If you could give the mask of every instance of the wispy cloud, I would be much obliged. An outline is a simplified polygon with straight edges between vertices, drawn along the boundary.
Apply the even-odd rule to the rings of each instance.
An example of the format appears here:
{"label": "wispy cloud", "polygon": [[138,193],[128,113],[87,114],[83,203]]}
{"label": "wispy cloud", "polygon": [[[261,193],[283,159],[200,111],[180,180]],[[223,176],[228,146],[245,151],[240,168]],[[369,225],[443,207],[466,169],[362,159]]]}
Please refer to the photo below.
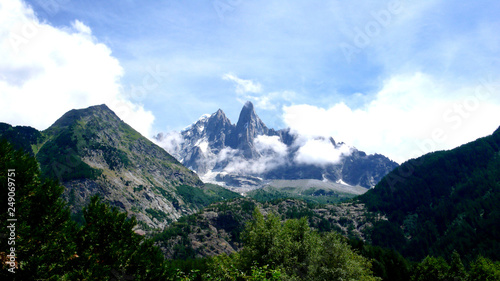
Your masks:
{"label": "wispy cloud", "polygon": [[154,140],[159,146],[163,148],[169,153],[173,156],[180,160],[180,150],[184,141],[182,134],[177,131],[170,131],[170,132],[158,134],[154,139]]}
{"label": "wispy cloud", "polygon": [[233,74],[229,73],[222,75],[222,79],[234,82],[236,86],[236,93],[238,94],[255,93],[259,93],[262,91],[262,87],[260,83],[257,83],[251,80],[242,79]]}

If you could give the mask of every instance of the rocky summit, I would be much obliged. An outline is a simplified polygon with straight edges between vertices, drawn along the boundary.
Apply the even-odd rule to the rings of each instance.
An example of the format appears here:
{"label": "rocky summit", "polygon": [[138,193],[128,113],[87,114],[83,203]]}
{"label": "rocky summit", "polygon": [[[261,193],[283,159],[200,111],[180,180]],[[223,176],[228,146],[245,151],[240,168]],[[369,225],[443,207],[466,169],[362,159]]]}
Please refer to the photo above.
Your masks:
{"label": "rocky summit", "polygon": [[204,115],[196,122],[179,133],[172,132],[159,134],[155,137],[161,145],[187,167],[193,170],[206,182],[217,182],[233,187],[261,186],[270,180],[279,179],[288,180],[313,179],[369,188],[373,187],[388,173],[399,165],[381,154],[368,155],[364,152],[341,142],[336,142],[333,138],[317,137],[313,138],[303,136],[289,129],[275,130],[267,127],[258,116],[252,103],[247,101],[243,107],[236,124],[232,124],[221,109],[210,115]]}
{"label": "rocky summit", "polygon": [[[27,127],[13,127],[4,123],[0,125],[0,137],[8,140],[18,147],[36,156],[44,175],[59,181],[66,187],[63,195],[74,213],[78,214],[89,201],[91,196],[98,195],[108,202],[138,219],[140,227],[144,229],[161,228],[183,215],[192,214],[216,199],[211,197],[229,196],[220,187],[206,186],[194,172],[184,166],[163,149],[144,137],[123,121],[104,104],[83,109],[69,111],[43,132]],[[217,192],[210,190],[216,188]]]}

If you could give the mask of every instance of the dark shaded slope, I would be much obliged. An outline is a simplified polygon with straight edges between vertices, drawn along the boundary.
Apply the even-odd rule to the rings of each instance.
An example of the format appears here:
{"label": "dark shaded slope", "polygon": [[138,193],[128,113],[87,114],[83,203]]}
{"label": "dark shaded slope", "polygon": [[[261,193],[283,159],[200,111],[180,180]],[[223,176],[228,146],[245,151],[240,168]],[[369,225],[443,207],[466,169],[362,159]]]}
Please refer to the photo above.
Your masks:
{"label": "dark shaded slope", "polygon": [[376,225],[372,232],[372,243],[390,247],[401,250],[406,256],[419,259],[429,254],[449,257],[454,249],[469,259],[476,255],[481,254],[496,260],[500,259],[500,207],[498,203],[500,199],[500,128],[490,136],[482,138],[449,151],[442,151],[431,153],[405,163],[387,175],[374,189],[359,197],[360,201],[364,202],[371,211],[379,211],[388,215],[389,221]]}
{"label": "dark shaded slope", "polygon": [[37,130],[31,127],[25,126],[12,126],[8,124],[0,122],[0,139],[4,139],[13,144],[16,149],[21,149],[30,155],[34,155],[36,148],[36,144],[40,143],[43,139],[42,134]]}

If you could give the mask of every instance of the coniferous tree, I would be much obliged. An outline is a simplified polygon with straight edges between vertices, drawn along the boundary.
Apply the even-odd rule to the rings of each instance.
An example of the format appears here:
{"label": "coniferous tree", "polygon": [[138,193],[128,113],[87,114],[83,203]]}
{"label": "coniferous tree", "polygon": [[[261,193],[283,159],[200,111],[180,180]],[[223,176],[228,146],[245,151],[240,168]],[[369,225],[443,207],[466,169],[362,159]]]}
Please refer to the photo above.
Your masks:
{"label": "coniferous tree", "polygon": [[112,278],[136,280],[158,280],[164,276],[164,258],[158,248],[154,247],[152,240],[145,240],[133,231],[136,224],[135,218],[128,219],[125,213],[121,213],[116,209],[101,201],[99,197],[94,196],[83,212],[85,224],[78,232],[76,241],[78,257],[75,263],[75,271],[72,278],[79,279],[84,277],[90,280],[108,280]]}
{"label": "coniferous tree", "polygon": [[457,251],[452,252],[452,257],[450,263],[450,268],[448,274],[448,279],[455,281],[466,281],[468,280],[468,276],[464,266],[461,260],[460,256]]}
{"label": "coniferous tree", "polygon": [[[1,210],[0,219],[2,234],[10,236],[10,233],[3,233],[11,223],[15,223],[15,245],[8,245],[8,240],[3,238],[0,250],[2,256],[9,255],[11,248],[15,249],[16,268],[14,273],[7,271],[7,265],[3,263],[3,268],[0,274],[0,279],[9,278],[20,280],[40,279],[55,280],[60,280],[68,269],[67,262],[74,256],[76,248],[73,239],[76,229],[75,224],[70,220],[69,211],[61,196],[64,189],[55,182],[41,179],[37,162],[33,157],[21,151],[16,151],[11,145],[4,141],[0,141],[0,206]],[[15,222],[8,222],[7,219],[15,219]],[[15,200],[7,199],[12,196]],[[12,174],[7,171],[14,171]],[[14,183],[9,186],[9,182]]]}

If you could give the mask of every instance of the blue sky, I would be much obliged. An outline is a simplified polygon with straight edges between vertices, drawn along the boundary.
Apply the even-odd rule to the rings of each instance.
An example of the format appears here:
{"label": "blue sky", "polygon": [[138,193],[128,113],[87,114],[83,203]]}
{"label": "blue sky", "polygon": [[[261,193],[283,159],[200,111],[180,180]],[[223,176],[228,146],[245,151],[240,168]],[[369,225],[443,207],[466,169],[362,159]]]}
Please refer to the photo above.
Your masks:
{"label": "blue sky", "polygon": [[[105,102],[124,120],[149,137],[156,133],[181,129],[195,121],[203,114],[223,109],[232,122],[236,122],[243,103],[248,99],[253,102],[259,115],[268,126],[278,129],[289,126],[303,134],[332,136],[337,140],[347,142],[370,153],[382,153],[399,162],[438,149],[448,149],[491,133],[500,125],[500,18],[500,1],[444,1],[434,0],[412,1],[403,0],[381,1],[257,1],[235,0],[185,1],[143,1],[5,0],[0,6],[5,15],[0,32],[3,60],[0,64],[0,97],[4,101],[0,121],[45,129],[59,116],[70,109]],[[19,106],[26,99],[14,98],[22,96],[33,97],[33,106]],[[49,114],[40,109],[46,100],[51,100]]]}

